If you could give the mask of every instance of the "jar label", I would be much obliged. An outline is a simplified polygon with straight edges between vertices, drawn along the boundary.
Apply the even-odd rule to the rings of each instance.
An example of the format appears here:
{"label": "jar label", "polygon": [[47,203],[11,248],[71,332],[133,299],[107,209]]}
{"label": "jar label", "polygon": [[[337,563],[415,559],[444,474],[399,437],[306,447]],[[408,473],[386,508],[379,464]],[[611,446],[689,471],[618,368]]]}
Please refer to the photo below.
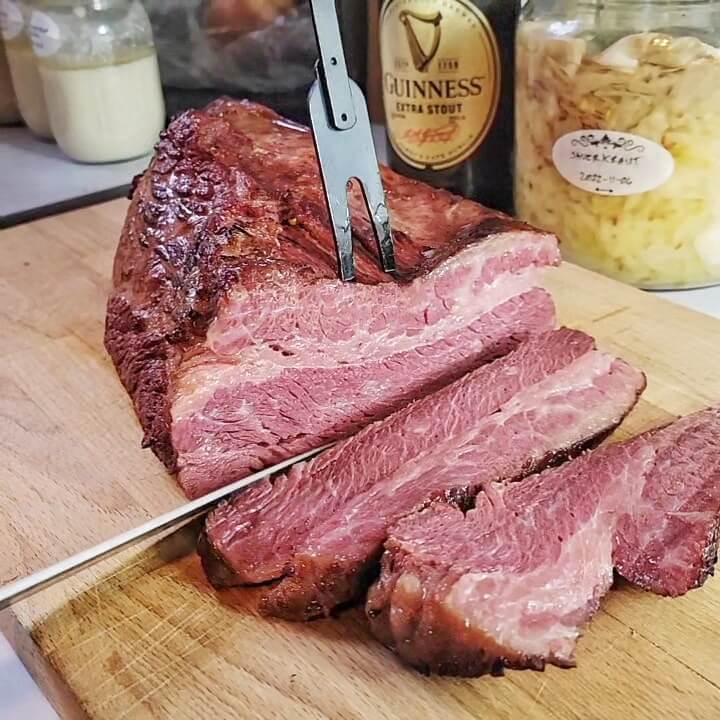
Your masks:
{"label": "jar label", "polygon": [[21,33],[24,23],[22,12],[16,0],[0,0],[0,29],[5,40],[10,40],[16,37]]}
{"label": "jar label", "polygon": [[41,11],[35,11],[31,14],[29,33],[34,52],[39,57],[46,57],[52,55],[57,52],[61,45],[60,28],[53,18]]}
{"label": "jar label", "polygon": [[389,139],[395,151],[406,163],[415,168],[440,170],[458,165],[474,154],[491,128],[499,103],[501,74],[498,45],[493,31],[487,19],[474,2],[467,0],[384,0],[380,21],[380,42],[383,96]]}
{"label": "jar label", "polygon": [[562,177],[575,186],[588,192],[608,196],[625,196],[643,193],[657,188],[666,182],[674,173],[674,157],[661,145],[638,135],[608,130],[580,130],[565,134],[555,142],[552,153],[553,163]]}

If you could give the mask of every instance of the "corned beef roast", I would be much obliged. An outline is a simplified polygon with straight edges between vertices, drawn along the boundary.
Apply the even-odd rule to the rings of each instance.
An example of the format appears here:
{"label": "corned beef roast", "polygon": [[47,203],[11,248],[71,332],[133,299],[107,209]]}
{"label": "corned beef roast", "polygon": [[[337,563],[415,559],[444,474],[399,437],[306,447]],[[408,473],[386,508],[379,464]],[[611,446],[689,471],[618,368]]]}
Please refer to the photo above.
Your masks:
{"label": "corned beef roast", "polygon": [[476,204],[382,169],[393,220],[399,273],[393,278],[379,271],[370,224],[356,195],[353,204],[358,284],[341,284],[336,278],[335,252],[309,130],[288,122],[263,106],[221,99],[203,110],[184,113],[163,134],[150,167],[137,182],[115,260],[114,286],[108,305],[105,341],[145,431],[145,442],[174,471],[188,496],[197,496],[292,455],[345,436],[517,346],[530,335],[554,327],[554,307],[549,295],[537,286],[536,269],[559,261],[555,238]]}
{"label": "corned beef roast", "polygon": [[410,663],[427,671],[467,675],[573,662],[576,639],[612,582],[613,568],[640,587],[674,596],[702,583],[715,561],[720,510],[720,410],[708,410],[664,428],[533,475],[607,436],[629,410],[644,386],[644,377],[625,363],[595,350],[592,339],[578,331],[556,330],[553,301],[538,283],[537,270],[560,261],[555,238],[481,206],[381,169],[395,228],[397,275],[380,272],[370,223],[355,188],[351,192],[358,284],[337,281],[335,252],[310,133],[258,104],[222,100],[178,117],[163,134],[150,167],[136,183],[115,262],[105,341],[145,431],[145,443],[174,471],[188,496],[198,496],[274,462],[360,431],[320,456],[223,503],[207,519],[199,547],[208,576],[219,586],[279,580],[262,601],[262,611],[295,620],[321,616],[358,597],[383,561],[380,577],[367,600],[372,631]]}
{"label": "corned beef roast", "polygon": [[208,516],[201,551],[206,570],[216,586],[262,582],[288,575],[263,600],[262,611],[291,619],[305,619],[328,614],[338,605],[357,598],[376,568],[389,525],[434,496],[476,493],[481,486],[498,481],[517,479],[609,434],[633,406],[644,385],[644,376],[625,363],[594,349],[593,339],[578,331],[561,329],[536,336],[505,357],[479,369],[443,389],[412,404],[272,482],[266,480],[221,505]]}
{"label": "corned beef roast", "polygon": [[546,662],[562,666],[573,665],[576,640],[613,582],[613,567],[631,582],[660,594],[676,596],[702,584],[716,560],[720,511],[720,409],[711,409],[691,415],[669,426],[602,449],[512,485],[483,487],[469,512],[446,501],[436,502],[398,522],[389,533],[379,581],[370,591],[366,608],[374,633],[412,665],[430,672],[472,676],[488,672],[500,673],[504,667],[541,669]]}

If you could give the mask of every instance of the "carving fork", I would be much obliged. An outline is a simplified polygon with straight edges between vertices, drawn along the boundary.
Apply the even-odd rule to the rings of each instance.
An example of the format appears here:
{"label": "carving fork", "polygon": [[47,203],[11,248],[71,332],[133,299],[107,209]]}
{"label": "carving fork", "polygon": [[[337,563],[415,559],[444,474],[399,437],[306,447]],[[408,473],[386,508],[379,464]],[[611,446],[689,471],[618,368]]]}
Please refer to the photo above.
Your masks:
{"label": "carving fork", "polygon": [[348,201],[349,180],[355,179],[359,182],[374,232],[382,267],[385,272],[395,271],[394,249],[389,213],[372,137],[366,101],[358,85],[348,76],[335,4],[335,0],[310,0],[312,16],[320,56],[315,68],[316,78],[309,92],[308,101],[314,140],[319,162],[324,189],[335,240],[340,278],[345,281],[355,279],[351,217]]}

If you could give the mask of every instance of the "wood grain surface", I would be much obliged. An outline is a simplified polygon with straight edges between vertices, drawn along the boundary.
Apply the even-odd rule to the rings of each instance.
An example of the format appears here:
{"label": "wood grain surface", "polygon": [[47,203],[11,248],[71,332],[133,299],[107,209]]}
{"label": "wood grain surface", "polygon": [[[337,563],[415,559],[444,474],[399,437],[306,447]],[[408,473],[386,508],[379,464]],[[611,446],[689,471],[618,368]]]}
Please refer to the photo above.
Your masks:
{"label": "wood grain surface", "polygon": [[[299,625],[259,618],[255,612],[256,590],[212,591],[192,550],[192,527],[147,548],[134,549],[16,606],[0,623],[64,716],[134,720],[143,718],[282,719],[509,719],[720,718],[720,580],[710,579],[703,588],[677,600],[662,599],[620,583],[608,596],[579,644],[578,669],[510,672],[505,677],[470,680],[427,678],[407,669],[369,636],[360,610],[350,610],[337,619]],[[104,304],[111,259],[126,204],[118,201],[9,230],[1,235],[0,306],[0,487],[4,500],[0,507],[6,549],[0,560],[1,583],[126,528],[181,501],[179,494],[154,457],[139,448],[140,433],[129,405],[101,346]],[[564,266],[549,277],[563,322],[594,334],[601,348],[614,351],[647,372],[648,391],[615,437],[624,437],[720,400],[720,322],[571,266]]]}
{"label": "wood grain surface", "polygon": [[122,200],[54,217],[0,232],[0,456],[1,526],[6,529],[3,538],[5,552],[0,555],[0,585],[111,536],[184,501],[180,491],[148,451],[140,450],[141,431],[132,418],[131,405],[102,346],[104,315],[113,255],[127,203]]}

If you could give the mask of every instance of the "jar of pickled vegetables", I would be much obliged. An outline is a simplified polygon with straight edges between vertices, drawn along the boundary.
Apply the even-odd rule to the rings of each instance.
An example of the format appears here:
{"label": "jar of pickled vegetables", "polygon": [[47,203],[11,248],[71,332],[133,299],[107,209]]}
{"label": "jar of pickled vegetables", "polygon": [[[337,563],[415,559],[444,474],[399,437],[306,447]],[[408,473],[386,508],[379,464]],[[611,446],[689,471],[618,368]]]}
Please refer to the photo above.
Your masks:
{"label": "jar of pickled vegetables", "polygon": [[519,26],[517,46],[515,203],[520,218],[558,234],[565,259],[645,289],[697,287],[720,282],[720,200],[716,199],[720,178],[720,0],[529,0]]}

